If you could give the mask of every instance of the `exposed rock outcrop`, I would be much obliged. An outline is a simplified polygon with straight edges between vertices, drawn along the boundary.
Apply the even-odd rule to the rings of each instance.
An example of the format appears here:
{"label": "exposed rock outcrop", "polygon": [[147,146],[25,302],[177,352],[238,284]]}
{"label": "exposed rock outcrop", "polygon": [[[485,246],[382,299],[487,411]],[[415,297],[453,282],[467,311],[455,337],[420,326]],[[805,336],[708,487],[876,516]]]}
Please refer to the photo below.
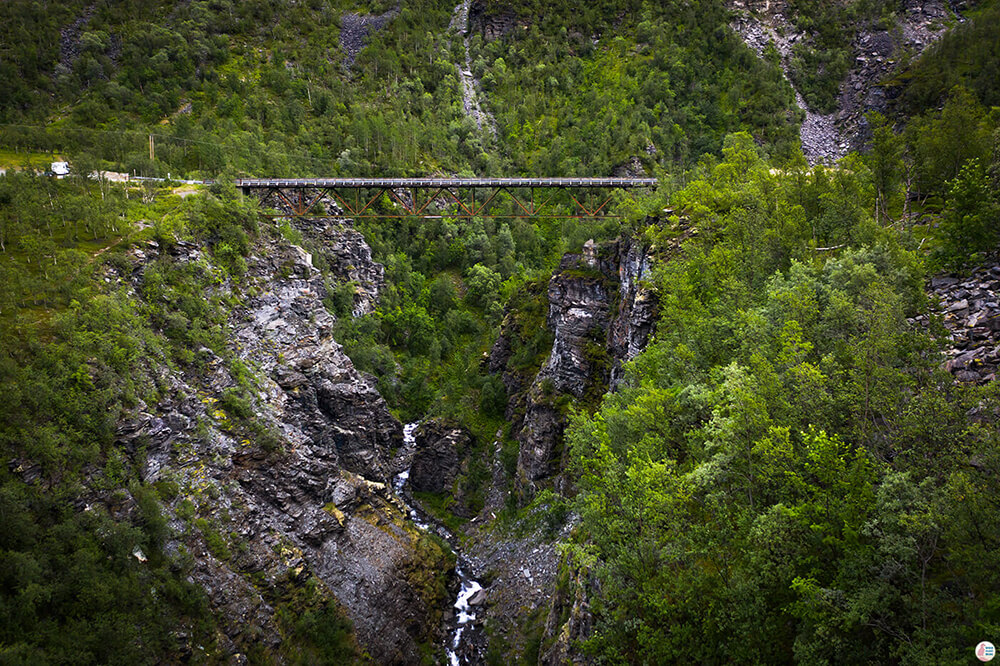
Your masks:
{"label": "exposed rock outcrop", "polygon": [[[286,205],[279,205],[279,209],[287,213],[297,229],[302,232],[311,249],[320,256],[305,255],[296,260],[300,263],[305,263],[310,268],[320,265],[342,282],[350,282],[355,289],[351,309],[353,316],[359,316],[373,312],[376,308],[379,294],[385,286],[384,267],[373,260],[371,251],[362,234],[351,227],[351,221],[329,217],[317,216],[294,218]],[[326,211],[340,212],[339,206],[327,196],[320,200]]]}
{"label": "exposed rock outcrop", "polygon": [[[505,538],[492,531],[481,531],[473,535],[466,556],[476,569],[488,577],[484,605],[478,615],[486,625],[486,633],[506,646],[512,654],[524,654],[531,636],[538,637],[544,633],[559,566],[558,543],[567,538],[571,526],[566,525],[558,534],[547,533],[544,528],[518,538],[510,534]],[[542,612],[530,612],[538,608]]]}
{"label": "exposed rock outcrop", "polygon": [[[633,155],[614,168],[611,174],[615,177],[628,178],[634,178],[647,177],[647,172],[642,162],[641,158],[637,155]],[[655,149],[649,154],[655,154]]]}
{"label": "exposed rock outcrop", "polygon": [[478,0],[472,0],[468,10],[468,25],[470,31],[480,33],[486,41],[493,41],[506,35],[517,29],[527,28],[529,24],[518,16],[512,11],[490,11],[485,2]]}
{"label": "exposed rock outcrop", "polygon": [[[761,58],[768,44],[773,44],[778,52],[781,60],[781,66],[786,78],[794,89],[790,76],[790,60],[794,43],[802,39],[803,35],[797,33],[778,8],[785,5],[776,3],[760,14],[748,12],[740,14],[731,26]],[[799,91],[795,89],[795,102],[803,114],[800,136],[803,154],[811,164],[835,161],[848,153],[848,145],[837,126],[835,114],[822,114],[810,109]]]}
{"label": "exposed rock outcrop", "polygon": [[[902,11],[895,14],[896,24],[892,30],[881,30],[862,27],[855,35],[851,44],[852,63],[847,75],[840,85],[836,111],[826,114],[819,113],[809,107],[797,90],[796,102],[805,115],[800,131],[803,153],[811,164],[835,161],[852,150],[860,149],[867,140],[867,122],[863,116],[870,111],[886,112],[887,96],[883,83],[898,66],[912,54],[918,54],[940,37],[946,29],[945,19],[956,14],[941,0],[907,0]],[[765,47],[771,42],[779,54],[782,68],[788,79],[793,46],[810,38],[807,34],[797,30],[788,18],[789,8],[785,2],[765,0],[733,0],[732,5],[737,12],[732,27],[759,56],[763,56]]]}
{"label": "exposed rock outcrop", "polygon": [[344,51],[346,63],[348,68],[352,66],[357,56],[367,43],[367,39],[370,34],[380,30],[398,14],[399,9],[392,9],[380,15],[363,15],[355,13],[346,13],[341,16],[340,48]]}
{"label": "exposed rock outcrop", "polygon": [[565,558],[560,564],[561,572],[560,578],[554,589],[541,644],[550,646],[544,653],[539,654],[539,666],[560,666],[587,663],[585,656],[581,653],[579,643],[591,635],[593,627],[593,616],[591,611],[587,592],[588,572],[579,568],[570,570]]}
{"label": "exposed rock outcrop", "polygon": [[556,402],[560,395],[569,395],[582,400],[589,387],[595,395],[609,380],[604,340],[611,314],[610,308],[615,286],[609,279],[612,268],[608,265],[580,270],[583,265],[581,255],[567,255],[548,285],[549,314],[546,323],[554,335],[552,352],[529,388],[523,422],[517,437],[520,444],[518,470],[525,480],[532,483],[552,476],[560,471],[562,441],[565,424],[564,409]]}
{"label": "exposed rock outcrop", "polygon": [[415,491],[439,493],[451,492],[461,468],[461,454],[466,451],[471,441],[469,432],[461,428],[452,427],[442,422],[433,420],[421,424],[414,432],[416,447],[410,468],[409,485]]}
{"label": "exposed rock outcrop", "polygon": [[[359,644],[378,663],[419,663],[422,649],[440,642],[449,596],[446,587],[455,560],[442,547],[407,521],[404,508],[386,486],[390,453],[402,444],[402,429],[368,378],[358,372],[331,335],[334,319],[324,306],[325,280],[306,253],[273,235],[250,260],[240,290],[228,282],[218,287],[236,302],[226,327],[227,361],[205,347],[195,351],[198,365],[188,370],[163,370],[163,399],[120,426],[118,437],[125,451],[134,452],[144,480],[176,488],[175,496],[164,503],[173,536],[167,545],[168,552],[186,553],[192,563],[190,578],[204,588],[225,632],[219,644],[234,659],[252,645],[278,651],[286,628],[277,608],[307,597],[316,608],[333,600],[352,621]],[[171,247],[172,261],[201,262],[203,254],[189,243]],[[142,294],[143,261],[162,252],[151,242],[131,276]],[[354,256],[371,258],[359,235],[352,238]]]}
{"label": "exposed rock outcrop", "polygon": [[462,0],[456,7],[448,29],[455,33],[463,39],[464,52],[464,64],[456,66],[456,72],[462,85],[463,99],[463,107],[467,116],[472,119],[483,137],[495,141],[497,137],[497,130],[495,120],[490,112],[484,109],[481,103],[482,93],[482,87],[473,74],[468,29],[471,0]]}
{"label": "exposed rock outcrop", "polygon": [[64,27],[60,30],[60,55],[57,73],[69,73],[73,65],[80,55],[80,40],[82,32],[94,14],[95,7],[91,6],[84,10],[82,14],[71,24]]}
{"label": "exposed rock outcrop", "polygon": [[512,421],[514,435],[519,443],[518,470],[521,482],[531,486],[560,472],[565,411],[570,399],[596,401],[619,381],[621,364],[635,356],[645,345],[653,329],[657,310],[655,296],[642,282],[648,277],[650,262],[649,252],[636,241],[627,239],[596,247],[590,240],[581,254],[567,254],[548,284],[545,294],[548,309],[545,324],[552,335],[552,346],[539,371],[532,376],[511,365],[518,312],[509,311],[489,360],[490,370],[502,375],[509,397],[507,417]]}
{"label": "exposed rock outcrop", "polygon": [[636,242],[631,242],[619,247],[618,276],[618,300],[616,316],[612,320],[608,332],[608,348],[612,362],[609,381],[611,390],[615,390],[622,379],[622,366],[641,352],[646,346],[653,334],[658,313],[658,301],[655,294],[645,283],[651,276],[652,256],[648,249]]}
{"label": "exposed rock outcrop", "polygon": [[[562,451],[567,407],[573,402],[595,402],[622,379],[621,365],[644,349],[656,323],[657,301],[646,281],[649,277],[653,251],[633,238],[602,244],[587,241],[580,254],[567,254],[549,281],[528,283],[507,309],[500,334],[487,360],[490,371],[500,376],[508,392],[507,418],[519,447],[515,485],[523,491],[554,485],[562,490]],[[493,481],[484,508],[468,532],[470,539],[466,556],[477,572],[484,572],[489,583],[483,612],[488,632],[514,653],[522,653],[530,641],[542,638],[546,651],[539,655],[541,663],[561,663],[578,658],[569,642],[589,631],[585,596],[575,586],[560,588],[556,580],[559,567],[558,543],[569,536],[575,522],[557,498],[534,507],[527,524],[537,521],[529,536],[501,536],[486,527],[506,500],[505,474],[500,463],[502,443],[498,432],[494,455]],[[543,609],[524,618],[524,608]]]}

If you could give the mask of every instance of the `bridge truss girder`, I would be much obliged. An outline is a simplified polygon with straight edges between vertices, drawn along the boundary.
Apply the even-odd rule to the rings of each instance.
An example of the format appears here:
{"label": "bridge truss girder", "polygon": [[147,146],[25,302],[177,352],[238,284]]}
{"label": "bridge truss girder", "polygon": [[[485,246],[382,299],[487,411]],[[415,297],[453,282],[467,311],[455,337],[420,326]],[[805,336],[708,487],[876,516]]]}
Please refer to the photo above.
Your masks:
{"label": "bridge truss girder", "polygon": [[[569,218],[618,217],[604,211],[613,198],[613,190],[598,199],[599,203],[584,202],[568,188],[558,186],[520,187],[496,186],[490,187],[468,186],[444,186],[429,188],[420,187],[404,188],[383,187],[361,188],[283,186],[243,187],[244,193],[258,193],[260,206],[264,207],[274,200],[284,204],[294,217],[305,217],[326,196],[338,204],[342,211],[335,214],[324,213],[324,217],[349,219],[423,217],[482,218]],[[573,214],[550,214],[543,211],[555,195],[555,191],[566,189],[576,208]],[[395,214],[375,213],[371,207],[385,195],[402,208],[402,212]],[[491,208],[502,193],[507,194],[515,205],[515,213],[495,213]],[[427,211],[431,204],[436,203],[457,204],[457,210],[446,214]],[[535,189],[552,190],[536,207]],[[476,190],[485,190],[488,195],[477,203]],[[417,194],[424,189],[429,193],[422,202]],[[399,193],[407,189],[411,194],[410,202]],[[515,189],[528,190],[527,196],[516,194]],[[469,192],[467,197],[461,197],[463,191]]]}

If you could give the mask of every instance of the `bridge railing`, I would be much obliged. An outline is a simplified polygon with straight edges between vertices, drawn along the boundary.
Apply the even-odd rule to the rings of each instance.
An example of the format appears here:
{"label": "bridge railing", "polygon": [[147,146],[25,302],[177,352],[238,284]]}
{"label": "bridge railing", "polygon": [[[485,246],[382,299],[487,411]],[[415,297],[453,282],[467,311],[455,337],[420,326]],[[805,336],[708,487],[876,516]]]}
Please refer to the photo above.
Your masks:
{"label": "bridge railing", "polygon": [[236,180],[236,186],[242,188],[431,188],[447,187],[466,188],[474,187],[483,188],[506,187],[568,188],[636,188],[657,186],[658,180],[654,178],[300,178],[296,179],[282,178],[242,178]]}

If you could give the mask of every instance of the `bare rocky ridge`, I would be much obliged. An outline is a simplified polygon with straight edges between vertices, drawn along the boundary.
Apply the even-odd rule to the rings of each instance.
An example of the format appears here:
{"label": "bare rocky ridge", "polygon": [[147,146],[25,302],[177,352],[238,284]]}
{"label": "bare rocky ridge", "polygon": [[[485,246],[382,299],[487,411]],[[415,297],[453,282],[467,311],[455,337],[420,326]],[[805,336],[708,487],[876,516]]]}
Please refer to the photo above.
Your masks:
{"label": "bare rocky ridge", "polygon": [[[254,376],[253,413],[269,437],[250,435],[233,422],[221,399],[236,382],[224,362],[207,348],[196,351],[206,361],[204,373],[164,370],[165,398],[157,405],[147,407],[119,429],[119,441],[127,451],[144,451],[136,460],[145,481],[175,483],[180,492],[164,506],[174,535],[166,550],[191,555],[191,579],[204,588],[225,632],[220,645],[237,662],[249,645],[278,646],[282,636],[275,605],[313,579],[319,595],[335,599],[353,622],[360,645],[379,663],[418,663],[422,645],[436,645],[444,634],[444,610],[450,601],[445,585],[453,559],[406,519],[405,511],[387,486],[390,452],[402,443],[402,430],[369,379],[357,371],[330,334],[334,320],[322,303],[324,280],[303,250],[271,239],[251,258],[239,307],[234,308],[228,324],[229,346]],[[134,251],[134,273],[125,277],[141,287],[145,259],[164,250],[152,242],[144,251]],[[176,262],[201,262],[201,251],[191,243],[180,243],[168,250]],[[301,229],[321,245],[345,232],[332,225],[323,229]],[[350,261],[371,273],[370,252],[358,251]]]}
{"label": "bare rocky ridge", "polygon": [[[885,112],[887,100],[885,91],[881,84],[908,56],[918,54],[943,34],[947,19],[958,15],[941,0],[907,0],[904,9],[898,16],[894,30],[860,30],[852,41],[853,63],[847,76],[841,84],[837,110],[829,114],[820,114],[810,109],[796,90],[796,104],[806,113],[800,131],[803,152],[810,164],[832,163],[852,150],[859,149],[865,140],[867,124],[864,115],[870,111]],[[763,56],[767,43],[772,43],[778,52],[783,72],[791,84],[789,64],[793,46],[807,36],[797,31],[786,17],[787,7],[784,1],[754,0],[747,2],[735,0],[732,5],[738,15],[731,26],[758,55]]]}

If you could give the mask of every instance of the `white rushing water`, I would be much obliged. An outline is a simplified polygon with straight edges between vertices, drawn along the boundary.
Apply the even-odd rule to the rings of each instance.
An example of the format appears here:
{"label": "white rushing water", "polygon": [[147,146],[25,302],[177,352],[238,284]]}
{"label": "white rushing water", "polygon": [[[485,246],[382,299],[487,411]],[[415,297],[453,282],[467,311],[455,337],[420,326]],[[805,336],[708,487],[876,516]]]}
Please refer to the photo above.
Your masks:
{"label": "white rushing water", "polygon": [[[476,620],[476,613],[470,601],[483,589],[481,584],[470,575],[463,563],[457,547],[459,543],[455,536],[442,525],[429,523],[422,516],[407,500],[403,491],[410,474],[410,468],[405,469],[393,478],[393,489],[408,509],[412,522],[423,530],[436,533],[449,543],[458,556],[456,572],[460,580],[460,588],[455,602],[453,606],[456,610],[456,623],[446,651],[450,666],[461,666],[463,662],[459,655],[463,634],[468,625]],[[403,431],[404,439],[404,450],[412,452],[416,447],[414,432],[419,424],[418,421],[404,425]]]}
{"label": "white rushing water", "polygon": [[460,666],[461,662],[457,653],[465,625],[476,620],[476,614],[469,602],[479,591],[483,589],[479,582],[467,576],[460,562],[456,568],[461,581],[461,587],[454,607],[457,611],[457,623],[450,646],[447,652],[451,666]]}
{"label": "white rushing water", "polygon": [[[411,521],[421,529],[427,531],[433,531],[433,526],[423,520],[421,516],[403,496],[403,489],[409,477],[410,471],[409,466],[408,468],[397,474],[393,481],[393,487],[395,492],[403,501],[409,512]],[[420,422],[405,424],[403,429],[404,441],[404,450],[410,450],[415,449],[415,438],[413,434]]]}

